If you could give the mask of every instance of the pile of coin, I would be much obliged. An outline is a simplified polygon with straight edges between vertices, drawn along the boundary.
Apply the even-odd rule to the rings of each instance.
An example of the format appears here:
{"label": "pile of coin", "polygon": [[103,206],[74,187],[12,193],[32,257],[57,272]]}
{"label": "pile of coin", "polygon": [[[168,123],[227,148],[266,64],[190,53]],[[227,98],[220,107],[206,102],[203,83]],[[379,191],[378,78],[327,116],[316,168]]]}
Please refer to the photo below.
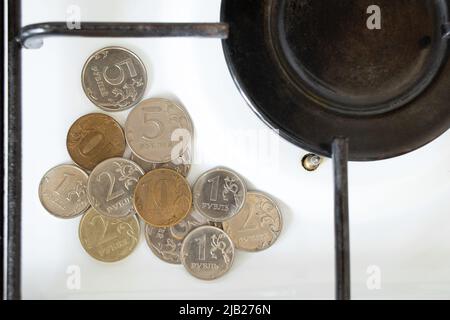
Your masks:
{"label": "pile of coin", "polygon": [[[247,191],[246,183],[237,173],[225,168],[216,168],[205,173],[198,178],[192,189],[186,179],[191,167],[193,127],[191,119],[186,109],[173,101],[156,98],[141,101],[147,84],[146,71],[143,62],[133,53],[121,47],[107,47],[96,52],[87,60],[82,73],[82,82],[85,93],[94,104],[105,111],[122,111],[134,106],[128,116],[124,128],[110,116],[102,113],[94,113],[83,116],[74,122],[67,134],[67,150],[75,164],[60,165],[48,171],[41,180],[39,187],[39,199],[48,212],[59,218],[74,218],[82,215],[79,226],[79,236],[81,244],[87,253],[95,259],[105,262],[114,262],[124,259],[135,249],[140,237],[142,220],[145,225],[144,232],[148,245],[153,253],[163,261],[174,264],[183,264],[187,271],[198,278],[206,280],[216,279],[226,273],[232,266],[236,249],[248,251],[260,251],[272,245],[281,232],[282,220],[280,210],[270,197],[260,192]],[[130,160],[125,157],[128,147],[131,151]]]}

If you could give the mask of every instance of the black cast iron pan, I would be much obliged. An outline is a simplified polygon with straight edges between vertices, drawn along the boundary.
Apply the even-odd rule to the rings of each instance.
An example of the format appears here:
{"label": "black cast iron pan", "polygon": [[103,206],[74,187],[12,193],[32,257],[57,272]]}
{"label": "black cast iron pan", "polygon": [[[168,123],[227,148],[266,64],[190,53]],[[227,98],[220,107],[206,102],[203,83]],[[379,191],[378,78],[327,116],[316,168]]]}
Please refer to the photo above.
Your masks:
{"label": "black cast iron pan", "polygon": [[448,0],[376,0],[377,5],[381,8],[381,30],[371,30],[367,28],[367,9],[375,2],[371,0],[273,0],[251,1],[222,0],[221,19],[230,25],[229,39],[223,41],[225,55],[234,80],[252,108],[267,124],[278,130],[284,138],[305,149],[324,156],[331,156],[332,141],[337,137],[349,138],[349,160],[358,161],[378,160],[397,156],[414,150],[435,139],[450,127],[450,76],[446,35],[449,31],[448,22]]}
{"label": "black cast iron pan", "polygon": [[[281,136],[304,149],[334,159],[335,173],[336,295],[338,299],[350,299],[350,272],[348,214],[347,161],[363,161],[378,160],[398,156],[412,151],[435,139],[450,127],[450,70],[448,41],[450,37],[449,0],[379,0],[375,2],[371,0],[222,0],[221,23],[139,23],[83,22],[81,29],[68,29],[65,22],[40,23],[24,27],[14,37],[23,48],[39,48],[42,44],[42,38],[49,36],[122,37],[209,37],[222,38],[225,56],[232,75],[244,98],[261,119],[279,132]],[[8,266],[8,297],[19,297],[20,273],[11,262]],[[381,29],[367,29],[368,8],[375,3],[381,10]],[[8,255],[19,260],[20,230],[12,237],[14,243],[8,243]],[[9,110],[20,110],[20,100],[13,93]],[[16,5],[10,10],[20,28],[19,0]],[[13,73],[10,88],[20,88],[20,77]],[[20,212],[9,212],[11,222],[20,221]],[[10,66],[20,65],[20,57],[14,55]],[[9,199],[19,196],[13,187]],[[12,113],[13,120],[18,122],[21,117]],[[10,172],[13,182],[18,172]],[[10,139],[18,139],[11,130]],[[19,51],[12,43],[14,50]]]}
{"label": "black cast iron pan", "polygon": [[336,298],[350,299],[350,257],[348,201],[347,160],[365,161],[389,158],[410,152],[432,141],[450,127],[450,64],[448,60],[449,14],[449,0],[376,0],[381,16],[381,29],[368,28],[369,9],[375,2],[371,0],[272,0],[252,1],[222,0],[221,20],[230,24],[229,38],[222,42],[229,68],[239,90],[259,117],[283,137],[302,148],[327,157],[333,156],[335,168],[335,240],[336,262]]}

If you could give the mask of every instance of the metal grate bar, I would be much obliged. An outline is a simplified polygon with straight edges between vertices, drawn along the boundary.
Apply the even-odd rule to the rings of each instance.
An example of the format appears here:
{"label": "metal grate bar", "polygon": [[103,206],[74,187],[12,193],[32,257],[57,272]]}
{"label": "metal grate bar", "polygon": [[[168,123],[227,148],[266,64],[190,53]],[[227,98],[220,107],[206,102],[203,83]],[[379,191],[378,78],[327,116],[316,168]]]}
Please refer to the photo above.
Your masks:
{"label": "metal grate bar", "polygon": [[351,296],[350,263],[349,221],[348,188],[348,140],[345,138],[338,138],[333,142],[332,149],[334,166],[335,192],[335,242],[336,276],[336,300],[349,300]]}
{"label": "metal grate bar", "polygon": [[8,3],[8,110],[8,155],[7,208],[8,212],[7,217],[7,262],[6,283],[7,289],[6,298],[12,300],[21,299],[21,198],[22,194],[21,190],[22,176],[22,140],[21,123],[22,119],[21,100],[21,48],[19,43],[15,39],[16,35],[19,34],[21,25],[21,0],[9,0]]}
{"label": "metal grate bar", "polygon": [[229,24],[223,23],[128,23],[106,22],[83,22],[80,29],[69,29],[66,22],[49,22],[29,25],[23,28],[18,40],[25,48],[38,48],[42,46],[43,38],[54,36],[70,36],[93,37],[134,37],[138,38],[145,37],[190,37],[213,38],[224,39],[228,37]]}

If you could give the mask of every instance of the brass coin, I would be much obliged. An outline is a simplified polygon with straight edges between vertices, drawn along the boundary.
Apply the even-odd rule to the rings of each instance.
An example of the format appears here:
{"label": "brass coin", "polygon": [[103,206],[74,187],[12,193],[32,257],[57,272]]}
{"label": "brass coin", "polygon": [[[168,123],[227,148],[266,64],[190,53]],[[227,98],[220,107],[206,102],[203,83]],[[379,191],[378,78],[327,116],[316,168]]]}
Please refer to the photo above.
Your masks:
{"label": "brass coin", "polygon": [[137,245],[140,234],[140,227],[138,219],[135,214],[121,219],[107,217],[98,213],[95,209],[91,208],[86,213],[81,219],[79,227],[79,236],[81,244],[88,254],[99,261],[108,262],[115,262],[121,260],[130,255]]}
{"label": "brass coin", "polygon": [[122,157],[125,151],[126,144],[124,132],[119,123],[111,117],[107,115],[96,113],[83,116],[74,122],[69,130],[66,141],[68,152],[75,163],[88,170],[92,170],[98,164],[107,159],[117,157]]}
{"label": "brass coin", "polygon": [[155,227],[169,227],[175,225],[186,217],[191,210],[192,200],[192,195],[190,187],[186,179],[180,174],[173,170],[162,168],[153,170],[142,177],[137,183],[134,195],[134,208],[142,219],[147,223]]}
{"label": "brass coin", "polygon": [[229,235],[237,249],[248,251],[260,251],[268,248],[277,240],[282,228],[282,217],[280,211],[275,202],[266,195],[261,192],[247,192],[243,209],[236,215],[230,219],[223,222],[223,230]]}

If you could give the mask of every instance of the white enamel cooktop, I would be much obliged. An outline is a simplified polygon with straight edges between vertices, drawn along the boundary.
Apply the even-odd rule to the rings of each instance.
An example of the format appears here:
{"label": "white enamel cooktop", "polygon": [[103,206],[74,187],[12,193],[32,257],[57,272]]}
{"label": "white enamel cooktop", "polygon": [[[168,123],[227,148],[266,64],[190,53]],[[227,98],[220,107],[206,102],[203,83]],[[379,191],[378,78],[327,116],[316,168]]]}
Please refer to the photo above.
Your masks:
{"label": "white enamel cooktop", "polygon": [[[97,299],[104,298],[145,299],[245,299],[334,299],[333,191],[332,164],[328,159],[314,174],[301,169],[300,160],[306,152],[269,133],[266,127],[248,107],[236,88],[228,71],[219,39],[112,39],[53,38],[45,41],[43,48],[23,52],[23,236],[22,283],[23,297],[27,299]],[[277,243],[265,252],[253,254],[238,252],[233,269],[224,277],[214,282],[203,282],[190,276],[182,267],[165,264],[150,252],[143,235],[136,251],[124,261],[110,265],[97,262],[85,253],[78,240],[78,220],[59,220],[48,214],[40,204],[37,193],[39,181],[48,169],[58,164],[71,162],[65,144],[67,129],[78,117],[91,112],[101,112],[87,98],[82,90],[80,78],[82,67],[88,56],[97,49],[111,45],[123,46],[137,53],[147,66],[150,84],[144,97],[163,97],[175,99],[187,108],[194,122],[196,143],[194,164],[189,177],[191,184],[203,172],[218,165],[230,167],[246,178],[250,188],[265,191],[277,199],[284,215],[284,229]],[[350,164],[350,195],[352,292],[355,299],[450,298],[450,131],[429,145],[409,155],[386,161]],[[83,21],[214,22],[219,20],[220,0],[47,0],[43,1],[23,0],[23,24],[47,21],[65,21],[70,4],[79,6]],[[76,270],[80,272],[80,289],[66,285]],[[110,114],[123,124],[128,112]]]}

